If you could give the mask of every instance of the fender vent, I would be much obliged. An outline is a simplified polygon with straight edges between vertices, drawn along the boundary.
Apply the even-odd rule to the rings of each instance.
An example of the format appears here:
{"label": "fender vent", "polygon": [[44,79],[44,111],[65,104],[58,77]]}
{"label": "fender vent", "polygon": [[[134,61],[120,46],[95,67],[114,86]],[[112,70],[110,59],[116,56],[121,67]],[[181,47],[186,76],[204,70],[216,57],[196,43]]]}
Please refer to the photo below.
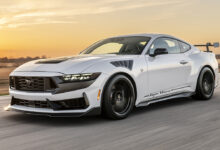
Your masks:
{"label": "fender vent", "polygon": [[115,61],[110,63],[116,67],[122,67],[126,68],[130,70],[132,70],[133,64],[133,60],[126,60],[122,61]]}

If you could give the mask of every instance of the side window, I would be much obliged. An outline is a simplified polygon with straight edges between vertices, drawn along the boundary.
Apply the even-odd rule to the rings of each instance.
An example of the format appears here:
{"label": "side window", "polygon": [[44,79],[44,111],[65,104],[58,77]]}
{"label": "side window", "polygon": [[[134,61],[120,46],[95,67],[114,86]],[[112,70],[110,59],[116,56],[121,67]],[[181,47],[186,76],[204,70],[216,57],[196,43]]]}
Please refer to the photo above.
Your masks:
{"label": "side window", "polygon": [[166,38],[168,39],[165,39],[165,41],[168,45],[168,49],[166,50],[168,50],[168,54],[176,54],[180,53],[180,49],[179,44],[177,40],[170,39]]}
{"label": "side window", "polygon": [[180,49],[178,41],[173,39],[167,38],[160,38],[156,39],[153,43],[150,48],[150,51],[148,52],[152,53],[158,48],[163,48],[167,49],[169,55],[170,54],[176,54],[180,53]]}
{"label": "side window", "polygon": [[181,42],[180,41],[181,51],[183,53],[191,49],[191,46],[185,43]]}

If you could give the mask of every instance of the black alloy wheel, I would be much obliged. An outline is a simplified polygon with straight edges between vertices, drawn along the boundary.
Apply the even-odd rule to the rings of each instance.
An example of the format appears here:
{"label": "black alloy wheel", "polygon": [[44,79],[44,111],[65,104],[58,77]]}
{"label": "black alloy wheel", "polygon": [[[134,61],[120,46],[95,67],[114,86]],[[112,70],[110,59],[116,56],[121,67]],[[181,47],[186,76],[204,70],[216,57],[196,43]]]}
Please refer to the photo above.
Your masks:
{"label": "black alloy wheel", "polygon": [[104,115],[105,116],[112,119],[122,119],[127,117],[132,110],[134,106],[135,100],[135,93],[134,88],[132,83],[126,76],[122,75],[117,75],[111,79],[108,83],[105,89],[103,99],[102,112]]}
{"label": "black alloy wheel", "polygon": [[197,84],[196,93],[193,97],[193,98],[203,100],[208,100],[212,98],[214,92],[215,86],[215,78],[213,73],[210,68],[206,67],[201,71],[201,72],[198,79]]}

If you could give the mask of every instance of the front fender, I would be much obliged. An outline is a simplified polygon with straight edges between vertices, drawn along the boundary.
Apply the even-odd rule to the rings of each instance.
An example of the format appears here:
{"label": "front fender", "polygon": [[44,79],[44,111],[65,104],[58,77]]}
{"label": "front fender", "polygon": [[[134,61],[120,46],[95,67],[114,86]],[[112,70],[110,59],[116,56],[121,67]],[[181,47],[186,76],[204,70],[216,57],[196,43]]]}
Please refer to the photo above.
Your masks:
{"label": "front fender", "polygon": [[103,85],[104,85],[102,91],[104,90],[104,87],[107,82],[110,78],[116,74],[123,74],[131,78],[133,81],[135,87],[136,93],[136,102],[137,102],[142,99],[144,94],[144,90],[146,90],[146,86],[145,83],[147,83],[147,79],[146,74],[143,74],[143,71],[147,71],[147,67],[145,59],[144,58],[142,59],[134,60],[133,66],[132,69],[131,69],[124,67],[117,67],[112,64],[111,63],[106,61],[101,63],[97,63],[94,65],[85,70],[84,69],[84,73],[96,72],[100,72],[105,74],[107,75],[105,80],[103,81],[105,82],[100,84]]}

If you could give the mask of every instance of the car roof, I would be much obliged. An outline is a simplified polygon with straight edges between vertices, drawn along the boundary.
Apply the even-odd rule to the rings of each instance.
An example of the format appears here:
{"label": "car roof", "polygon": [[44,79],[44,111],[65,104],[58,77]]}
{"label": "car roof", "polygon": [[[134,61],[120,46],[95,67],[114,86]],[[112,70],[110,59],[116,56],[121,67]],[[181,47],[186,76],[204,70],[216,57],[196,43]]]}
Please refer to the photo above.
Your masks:
{"label": "car roof", "polygon": [[111,38],[120,37],[127,37],[140,36],[151,37],[149,38],[155,39],[159,37],[164,37],[173,38],[186,43],[190,45],[192,45],[187,42],[183,40],[178,38],[171,35],[166,34],[152,33],[142,33],[140,34],[131,34],[125,35],[115,36]]}
{"label": "car roof", "polygon": [[126,37],[139,36],[144,36],[154,38],[161,37],[162,36],[176,38],[170,35],[164,34],[150,33],[142,33],[140,34],[131,34],[125,35],[113,36],[116,37]]}

